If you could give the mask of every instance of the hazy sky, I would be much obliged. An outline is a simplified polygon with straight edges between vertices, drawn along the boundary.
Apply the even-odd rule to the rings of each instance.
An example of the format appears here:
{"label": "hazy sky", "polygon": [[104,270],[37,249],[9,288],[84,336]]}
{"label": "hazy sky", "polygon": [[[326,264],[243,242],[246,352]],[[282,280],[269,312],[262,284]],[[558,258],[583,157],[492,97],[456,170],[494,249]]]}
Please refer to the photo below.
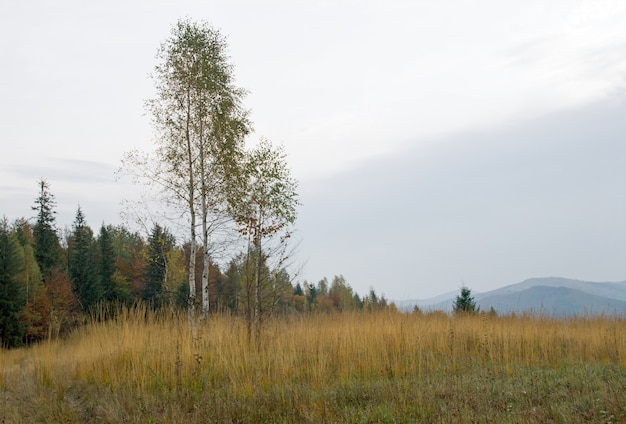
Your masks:
{"label": "hazy sky", "polygon": [[479,292],[538,276],[560,276],[598,281],[626,280],[626,24],[626,2],[620,1],[241,1],[2,1],[0,5],[0,213],[11,219],[30,216],[39,178],[47,178],[57,199],[59,227],[71,226],[79,202],[91,227],[120,222],[121,199],[134,196],[127,183],[113,181],[123,153],[135,147],[150,150],[152,141],[150,122],[142,106],[154,93],[149,74],[155,65],[155,52],[179,17],[207,21],[226,35],[238,85],[251,91],[245,105],[251,109],[255,131],[249,142],[265,137],[285,146],[295,176],[300,180],[299,262],[304,263],[301,278],[314,282],[340,273],[362,295],[372,286],[392,299],[423,298],[458,289],[463,283]]}

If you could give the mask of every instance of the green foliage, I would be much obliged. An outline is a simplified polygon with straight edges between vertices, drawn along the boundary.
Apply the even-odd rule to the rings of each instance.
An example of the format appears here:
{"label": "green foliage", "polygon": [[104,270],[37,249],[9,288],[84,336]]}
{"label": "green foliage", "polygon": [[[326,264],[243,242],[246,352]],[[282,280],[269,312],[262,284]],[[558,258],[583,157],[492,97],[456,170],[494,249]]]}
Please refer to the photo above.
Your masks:
{"label": "green foliage", "polygon": [[[146,244],[143,238],[137,232],[133,233],[123,226],[110,226],[106,229],[110,235],[115,255],[115,262],[118,298],[126,295],[130,297],[129,301],[132,299],[136,300],[140,299],[145,281],[146,253]],[[120,294],[120,289],[124,294]]]}
{"label": "green foliage", "polygon": [[231,213],[239,225],[242,236],[250,235],[255,245],[261,244],[263,239],[271,237],[295,222],[297,215],[296,209],[299,204],[297,192],[297,181],[291,177],[290,170],[286,161],[286,155],[281,147],[275,147],[267,140],[262,140],[257,146],[247,154],[243,167],[241,179],[236,186],[232,187],[229,200]]}
{"label": "green foliage", "polygon": [[[242,274],[246,297],[246,315],[249,329],[253,321],[258,341],[261,330],[262,315],[270,313],[276,303],[278,289],[274,285],[276,275],[284,269],[284,265],[289,255],[286,250],[287,242],[290,236],[289,226],[294,223],[297,215],[298,196],[296,192],[297,182],[291,177],[285,154],[281,148],[274,148],[269,141],[263,140],[244,157],[241,171],[233,174],[230,179],[228,202],[229,212],[239,226],[240,235],[248,238],[248,249],[246,253],[246,272]],[[280,234],[279,239],[275,241],[276,234]]]}
{"label": "green foliage", "polygon": [[62,249],[60,245],[55,225],[55,209],[56,203],[47,181],[43,179],[37,182],[40,188],[40,194],[35,201],[35,205],[31,208],[37,212],[37,219],[33,231],[35,242],[35,255],[41,271],[45,276],[51,269],[65,269]]}
{"label": "green foliage", "polygon": [[238,308],[239,293],[242,288],[242,278],[241,271],[236,260],[231,260],[223,278],[219,280],[219,283],[217,287],[217,311],[224,311],[237,312]]}
{"label": "green foliage", "polygon": [[17,278],[25,291],[26,301],[26,306],[20,316],[20,320],[25,329],[25,335],[24,340],[28,343],[34,342],[43,339],[47,333],[49,322],[49,317],[50,303],[47,290],[43,283],[42,275],[35,257],[33,244],[34,240],[31,227],[29,223],[22,219],[15,222],[13,228],[22,249],[23,265],[23,269]]}
{"label": "green foliage", "polygon": [[334,277],[331,284],[329,295],[335,308],[339,311],[347,311],[360,309],[361,302],[355,302],[355,294],[350,286],[342,275]]}
{"label": "green foliage", "polygon": [[168,256],[170,251],[174,248],[175,240],[169,231],[158,224],[155,224],[148,240],[147,253],[147,262],[145,270],[145,284],[143,292],[142,299],[148,302],[155,307],[159,307],[166,303],[166,299],[164,299],[164,288],[168,275]]}
{"label": "green foliage", "polygon": [[100,284],[103,292],[103,299],[108,302],[121,301],[120,296],[125,297],[119,291],[121,282],[120,279],[114,279],[115,271],[115,252],[111,236],[107,227],[103,224],[101,227],[98,239],[99,256],[98,254]]}
{"label": "green foliage", "polygon": [[477,306],[473,296],[471,294],[471,290],[464,286],[461,288],[461,292],[456,298],[453,305],[453,310],[455,314],[464,313],[468,313],[472,314],[480,311],[480,308]]}
{"label": "green foliage", "polygon": [[325,276],[318,282],[317,289],[318,295],[324,296],[328,296],[329,285],[328,280]]}
{"label": "green foliage", "polygon": [[100,275],[98,265],[97,245],[94,239],[92,230],[87,224],[83,213],[80,207],[78,207],[68,244],[68,272],[78,298],[83,310],[88,311],[104,300],[104,291],[100,279]]}
{"label": "green foliage", "polygon": [[[363,310],[368,311],[378,311],[386,309],[394,304],[389,305],[384,295],[379,297],[372,288],[368,295],[362,298],[355,292],[342,275],[335,275],[328,289],[328,279],[325,277],[320,280],[317,285],[309,284],[306,280],[303,284],[304,290],[300,289],[303,293],[303,300],[306,306],[306,310],[318,313],[357,311]],[[294,295],[294,301],[298,297]]]}
{"label": "green foliage", "polygon": [[317,299],[318,295],[318,288],[313,284],[311,284],[305,281],[304,284],[306,301],[308,310],[312,310],[313,309]]}
{"label": "green foliage", "polygon": [[17,220],[14,224],[14,231],[23,250],[23,270],[19,277],[26,290],[27,299],[32,299],[38,291],[43,288],[43,283],[41,272],[35,256],[34,244],[34,240],[31,227],[26,220]]}
{"label": "green foliage", "polygon": [[17,235],[9,230],[6,217],[0,223],[0,347],[13,347],[21,344],[24,333],[24,328],[19,319],[20,314],[26,305],[26,294],[23,286],[19,280],[19,275],[23,272],[24,262],[23,253]]}
{"label": "green foliage", "polygon": [[251,130],[247,112],[241,104],[247,92],[235,86],[233,69],[226,51],[227,43],[221,33],[203,22],[194,22],[188,19],[178,21],[173,27],[170,36],[162,44],[157,55],[158,63],[153,74],[156,87],[156,96],[146,104],[153,119],[158,139],[154,164],[149,164],[139,156],[130,154],[127,159],[131,167],[141,169],[137,174],[149,184],[157,186],[170,204],[185,211],[189,219],[189,231],[190,251],[188,268],[189,306],[193,309],[195,303],[196,283],[196,230],[200,228],[204,254],[202,258],[202,302],[204,314],[209,310],[209,294],[208,281],[211,264],[209,253],[212,233],[222,225],[228,182],[236,181],[244,138]]}
{"label": "green foliage", "polygon": [[294,290],[291,281],[291,277],[285,268],[273,273],[271,277],[272,283],[272,289],[274,293],[275,303],[273,310],[283,314],[287,314],[294,311]]}
{"label": "green foliage", "polygon": [[380,311],[385,309],[389,307],[390,305],[384,295],[378,296],[373,288],[370,288],[368,295],[363,298],[363,309],[369,312]]}
{"label": "green foliage", "polygon": [[236,274],[229,270],[230,275],[239,275],[241,290],[239,294],[240,302],[240,311],[246,316],[253,317],[256,304],[256,291],[257,281],[259,284],[259,309],[262,314],[273,304],[273,299],[267,303],[263,302],[261,298],[266,298],[270,296],[272,287],[270,279],[271,272],[267,265],[266,256],[257,248],[251,247],[248,253],[238,255],[235,261],[237,269]]}

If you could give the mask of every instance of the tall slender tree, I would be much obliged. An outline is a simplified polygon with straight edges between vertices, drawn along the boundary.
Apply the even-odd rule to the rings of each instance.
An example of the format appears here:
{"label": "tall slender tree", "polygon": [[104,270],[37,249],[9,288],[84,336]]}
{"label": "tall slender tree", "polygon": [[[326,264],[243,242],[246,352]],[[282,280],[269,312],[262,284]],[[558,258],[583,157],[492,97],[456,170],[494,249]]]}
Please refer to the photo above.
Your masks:
{"label": "tall slender tree", "polygon": [[115,251],[110,233],[107,227],[103,224],[100,229],[98,240],[99,255],[98,259],[100,284],[102,288],[104,301],[112,302],[121,300],[119,295],[116,291],[116,287],[114,277],[116,271],[115,264]]}
{"label": "tall slender tree", "polygon": [[20,278],[26,290],[26,296],[29,301],[33,300],[38,292],[43,288],[43,281],[40,268],[35,257],[34,242],[31,225],[25,220],[17,220],[14,225],[14,230],[22,247],[23,251],[24,264],[22,274]]}
{"label": "tall slender tree", "polygon": [[69,276],[73,284],[74,289],[84,311],[88,311],[104,299],[104,295],[100,281],[97,264],[96,246],[91,228],[87,224],[84,214],[79,205],[68,244],[68,266]]}
{"label": "tall slender tree", "polygon": [[168,257],[170,252],[173,248],[175,243],[174,237],[164,228],[157,224],[155,224],[148,240],[147,253],[147,262],[145,272],[145,284],[142,298],[154,307],[158,307],[162,305],[163,301],[163,289],[168,278]]}
{"label": "tall slender tree", "polygon": [[6,218],[3,218],[0,222],[0,347],[13,347],[21,344],[24,333],[24,328],[19,318],[20,312],[26,307],[26,297],[24,288],[19,279],[19,275],[23,270],[23,260],[21,248],[17,237],[15,233],[9,230]]}
{"label": "tall slender tree", "polygon": [[56,203],[48,183],[44,178],[37,182],[40,188],[40,193],[35,201],[35,205],[31,208],[37,212],[36,222],[34,226],[33,231],[35,242],[35,258],[36,258],[45,281],[47,273],[55,269],[61,270],[65,268],[63,253],[59,240],[56,227],[55,209]]}
{"label": "tall slender tree", "polygon": [[236,169],[237,157],[241,155],[244,136],[251,130],[247,112],[241,105],[246,92],[235,86],[233,68],[226,53],[226,42],[221,33],[202,22],[198,23],[182,19],[173,28],[170,37],[162,44],[157,56],[158,62],[153,77],[156,87],[156,96],[146,104],[152,116],[157,137],[156,164],[132,152],[124,159],[127,166],[135,169],[132,173],[160,188],[172,206],[180,207],[189,220],[189,233],[190,251],[188,268],[190,313],[196,302],[195,269],[198,227],[200,228],[203,253],[202,296],[202,310],[206,313],[209,307],[208,284],[211,249],[214,243],[210,236],[225,222],[224,206],[225,202],[224,187],[228,180],[225,176]]}
{"label": "tall slender tree", "polygon": [[51,303],[49,297],[49,293],[43,282],[42,276],[34,254],[34,240],[30,224],[26,220],[20,219],[15,222],[13,228],[22,249],[23,267],[22,271],[18,276],[20,283],[25,290],[26,302],[26,307],[21,316],[21,320],[25,326],[25,339],[27,343],[33,341],[41,340],[46,335],[50,322],[50,315]]}
{"label": "tall slender tree", "polygon": [[233,190],[229,197],[231,212],[239,225],[239,231],[251,241],[254,255],[249,254],[253,251],[248,247],[248,260],[253,258],[254,266],[255,307],[253,317],[256,339],[260,339],[262,313],[262,292],[264,272],[270,258],[274,259],[271,273],[275,273],[283,269],[288,257],[286,247],[291,234],[290,227],[295,221],[297,216],[298,196],[296,191],[297,181],[292,178],[283,149],[274,147],[268,140],[263,140],[245,156],[240,181],[232,186]]}

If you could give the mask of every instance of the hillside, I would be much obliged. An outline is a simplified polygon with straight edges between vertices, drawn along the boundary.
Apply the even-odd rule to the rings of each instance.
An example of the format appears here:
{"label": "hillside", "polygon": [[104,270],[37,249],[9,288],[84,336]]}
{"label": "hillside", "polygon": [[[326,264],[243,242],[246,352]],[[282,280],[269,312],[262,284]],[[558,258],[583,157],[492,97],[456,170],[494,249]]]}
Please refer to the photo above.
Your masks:
{"label": "hillside", "polygon": [[[498,313],[522,313],[526,312],[537,313],[556,317],[578,315],[626,315],[626,281],[618,282],[591,282],[555,277],[533,278],[484,293],[474,293],[475,299],[482,310],[488,310],[493,307]],[[398,302],[399,309],[410,311],[416,304],[423,310],[438,310],[451,311],[453,303],[457,293],[453,293],[426,300],[414,300]]]}

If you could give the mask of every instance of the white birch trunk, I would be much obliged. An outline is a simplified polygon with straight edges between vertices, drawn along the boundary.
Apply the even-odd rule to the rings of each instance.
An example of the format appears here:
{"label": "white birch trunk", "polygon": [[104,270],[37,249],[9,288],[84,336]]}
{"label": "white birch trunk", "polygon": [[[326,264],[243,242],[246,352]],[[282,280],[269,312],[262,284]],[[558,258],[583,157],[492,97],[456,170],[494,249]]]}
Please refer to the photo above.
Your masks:
{"label": "white birch trunk", "polygon": [[195,284],[196,246],[196,219],[195,206],[194,202],[195,198],[193,159],[193,152],[190,128],[191,122],[191,103],[190,94],[188,91],[187,102],[187,113],[186,134],[188,170],[189,185],[188,190],[188,201],[190,216],[190,253],[188,275],[189,273],[189,296],[188,300],[189,314],[190,318],[193,318],[195,311],[196,285]]}
{"label": "white birch trunk", "polygon": [[204,253],[204,259],[202,281],[202,308],[203,316],[207,317],[206,316],[209,312],[209,288],[208,283],[209,279],[210,257],[208,253],[208,248],[205,248]]}

